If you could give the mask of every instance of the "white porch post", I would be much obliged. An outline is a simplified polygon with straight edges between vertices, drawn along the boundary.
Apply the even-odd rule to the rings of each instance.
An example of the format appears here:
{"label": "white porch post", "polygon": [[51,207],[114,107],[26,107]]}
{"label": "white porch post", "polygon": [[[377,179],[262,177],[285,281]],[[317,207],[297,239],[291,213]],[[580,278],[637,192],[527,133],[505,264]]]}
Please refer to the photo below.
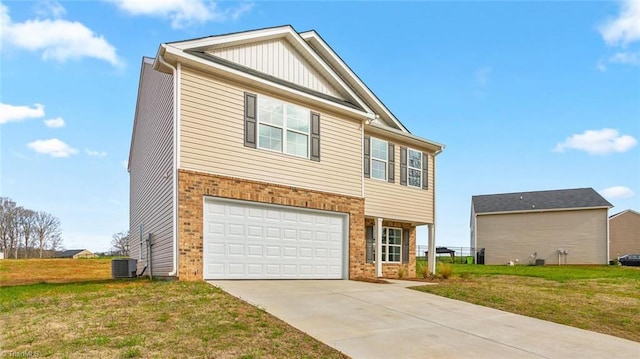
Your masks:
{"label": "white porch post", "polygon": [[376,277],[382,277],[382,218],[377,218],[376,223],[376,250],[375,252],[376,256],[375,260],[376,266]]}
{"label": "white porch post", "polygon": [[435,233],[435,224],[428,224],[428,259],[427,257],[428,263],[428,270],[429,274],[436,275],[436,256]]}

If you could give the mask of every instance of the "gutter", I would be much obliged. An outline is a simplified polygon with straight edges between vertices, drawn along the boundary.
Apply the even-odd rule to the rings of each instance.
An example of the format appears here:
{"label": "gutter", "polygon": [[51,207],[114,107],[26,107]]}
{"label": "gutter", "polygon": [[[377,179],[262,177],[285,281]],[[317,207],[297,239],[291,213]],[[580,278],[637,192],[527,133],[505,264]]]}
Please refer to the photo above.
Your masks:
{"label": "gutter", "polygon": [[173,92],[173,156],[172,191],[173,192],[172,199],[172,224],[173,254],[172,271],[167,274],[170,276],[177,276],[178,264],[178,242],[177,229],[178,225],[177,206],[177,179],[178,171],[177,167],[178,149],[178,145],[177,141],[178,137],[178,125],[177,121],[179,117],[178,114],[179,109],[178,104],[178,69],[164,60],[163,55],[159,51],[157,58],[159,62],[165,66],[169,67],[172,71],[174,85]]}

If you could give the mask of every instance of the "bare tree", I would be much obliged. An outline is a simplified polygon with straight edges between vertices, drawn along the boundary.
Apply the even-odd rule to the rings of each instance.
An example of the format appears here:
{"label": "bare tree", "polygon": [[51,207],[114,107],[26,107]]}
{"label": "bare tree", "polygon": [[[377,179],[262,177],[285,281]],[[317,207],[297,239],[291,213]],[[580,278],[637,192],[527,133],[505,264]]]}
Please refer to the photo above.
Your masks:
{"label": "bare tree", "polygon": [[11,241],[11,237],[13,236],[13,217],[15,216],[16,208],[16,203],[10,199],[6,197],[0,197],[0,233],[2,249],[6,256],[9,256],[13,249]]}
{"label": "bare tree", "polygon": [[129,244],[128,246],[129,238],[129,231],[124,232],[120,232],[113,235],[112,238],[113,238],[111,243],[114,250],[120,254],[118,255],[129,256]]}
{"label": "bare tree", "polygon": [[0,197],[0,248],[5,254],[6,258],[12,257],[17,259],[19,257],[27,258],[33,255],[37,248],[39,251],[39,255],[42,259],[44,249],[55,250],[62,246],[60,222],[57,218],[50,214],[42,211],[38,212],[18,206],[14,201],[6,197]]}
{"label": "bare tree", "polygon": [[30,253],[33,249],[32,240],[32,235],[35,228],[36,212],[31,210],[20,207],[19,218],[20,232],[24,245],[24,258],[29,258]]}
{"label": "bare tree", "polygon": [[53,251],[55,251],[61,244],[61,232],[59,219],[49,213],[42,211],[40,211],[35,214],[34,229],[34,233],[38,244],[39,252],[39,257],[43,258],[43,250],[47,247]]}

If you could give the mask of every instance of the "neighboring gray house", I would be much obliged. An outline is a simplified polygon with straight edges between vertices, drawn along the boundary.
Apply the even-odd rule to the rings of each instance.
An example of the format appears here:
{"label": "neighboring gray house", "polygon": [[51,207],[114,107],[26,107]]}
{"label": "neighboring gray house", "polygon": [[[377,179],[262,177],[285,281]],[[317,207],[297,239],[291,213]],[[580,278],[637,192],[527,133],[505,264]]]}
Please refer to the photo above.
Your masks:
{"label": "neighboring gray house", "polygon": [[572,189],[483,195],[472,196],[472,202],[470,227],[471,233],[471,246],[478,249],[484,248],[484,256],[485,264],[505,264],[511,261],[526,264],[533,259],[544,259],[546,264],[607,264],[609,259],[608,228],[608,210],[613,206],[595,191],[591,188]]}

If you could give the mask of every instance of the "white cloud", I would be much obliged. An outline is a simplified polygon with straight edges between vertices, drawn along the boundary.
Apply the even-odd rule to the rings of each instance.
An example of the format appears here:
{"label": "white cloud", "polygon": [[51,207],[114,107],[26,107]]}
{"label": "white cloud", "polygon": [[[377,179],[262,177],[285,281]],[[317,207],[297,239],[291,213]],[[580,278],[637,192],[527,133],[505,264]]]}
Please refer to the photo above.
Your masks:
{"label": "white cloud", "polygon": [[66,10],[59,2],[51,0],[40,0],[36,5],[35,10],[37,15],[41,17],[47,17],[51,16],[55,18],[59,18],[65,14]]}
{"label": "white cloud", "polygon": [[171,26],[175,29],[197,24],[201,24],[211,21],[224,21],[230,19],[235,20],[253,7],[253,3],[245,3],[235,8],[223,9],[219,9],[216,2],[204,0],[157,0],[153,1],[135,0],[109,0],[122,10],[132,15],[136,16],[140,15],[164,18],[171,20]]}
{"label": "white cloud", "polygon": [[603,38],[606,43],[613,46],[620,45],[624,46],[630,43],[640,40],[640,1],[636,0],[627,0],[622,2],[620,13],[617,17],[608,21],[599,27],[599,30]]}
{"label": "white cloud", "polygon": [[[40,52],[45,60],[52,59],[61,62],[71,59],[77,59],[88,57],[106,61],[115,66],[121,66],[122,62],[116,53],[115,47],[106,41],[103,36],[97,35],[82,23],[59,19],[33,19],[18,23],[12,22],[9,13],[9,9],[0,3],[0,31],[3,47],[9,45],[29,51]],[[55,12],[60,15],[64,13],[58,8]]]}
{"label": "white cloud", "polygon": [[37,140],[28,144],[27,146],[38,153],[47,154],[53,157],[60,158],[68,157],[78,153],[77,149],[73,148],[64,142],[58,139],[54,138],[55,139],[41,140]]}
{"label": "white cloud", "polygon": [[601,195],[605,197],[610,199],[625,198],[630,198],[634,196],[634,192],[630,189],[628,187],[620,186],[614,186],[612,187],[606,188],[600,191]]}
{"label": "white cloud", "polygon": [[637,144],[637,140],[631,136],[627,135],[620,135],[618,130],[605,128],[601,130],[588,130],[581,134],[575,134],[569,137],[562,143],[557,144],[553,151],[558,152],[564,152],[565,149],[572,149],[583,150],[590,154],[595,154],[602,155],[614,152],[626,152]]}
{"label": "white cloud", "polygon": [[128,169],[128,160],[123,160],[121,161],[121,165],[122,165],[124,169]]}
{"label": "white cloud", "polygon": [[95,157],[103,158],[107,156],[107,153],[103,151],[98,151],[87,149],[85,149],[85,153],[90,156]]}
{"label": "white cloud", "polygon": [[36,103],[33,107],[25,106],[16,106],[8,104],[0,103],[0,124],[12,122],[20,122],[27,119],[32,118],[40,118],[45,116],[44,107],[43,105]]}
{"label": "white cloud", "polygon": [[609,62],[614,63],[624,64],[628,64],[638,66],[640,66],[640,57],[638,53],[626,52],[618,52],[609,58]]}
{"label": "white cloud", "polygon": [[60,128],[65,126],[65,120],[60,117],[56,117],[58,118],[55,118],[44,120],[45,125],[50,128]]}

